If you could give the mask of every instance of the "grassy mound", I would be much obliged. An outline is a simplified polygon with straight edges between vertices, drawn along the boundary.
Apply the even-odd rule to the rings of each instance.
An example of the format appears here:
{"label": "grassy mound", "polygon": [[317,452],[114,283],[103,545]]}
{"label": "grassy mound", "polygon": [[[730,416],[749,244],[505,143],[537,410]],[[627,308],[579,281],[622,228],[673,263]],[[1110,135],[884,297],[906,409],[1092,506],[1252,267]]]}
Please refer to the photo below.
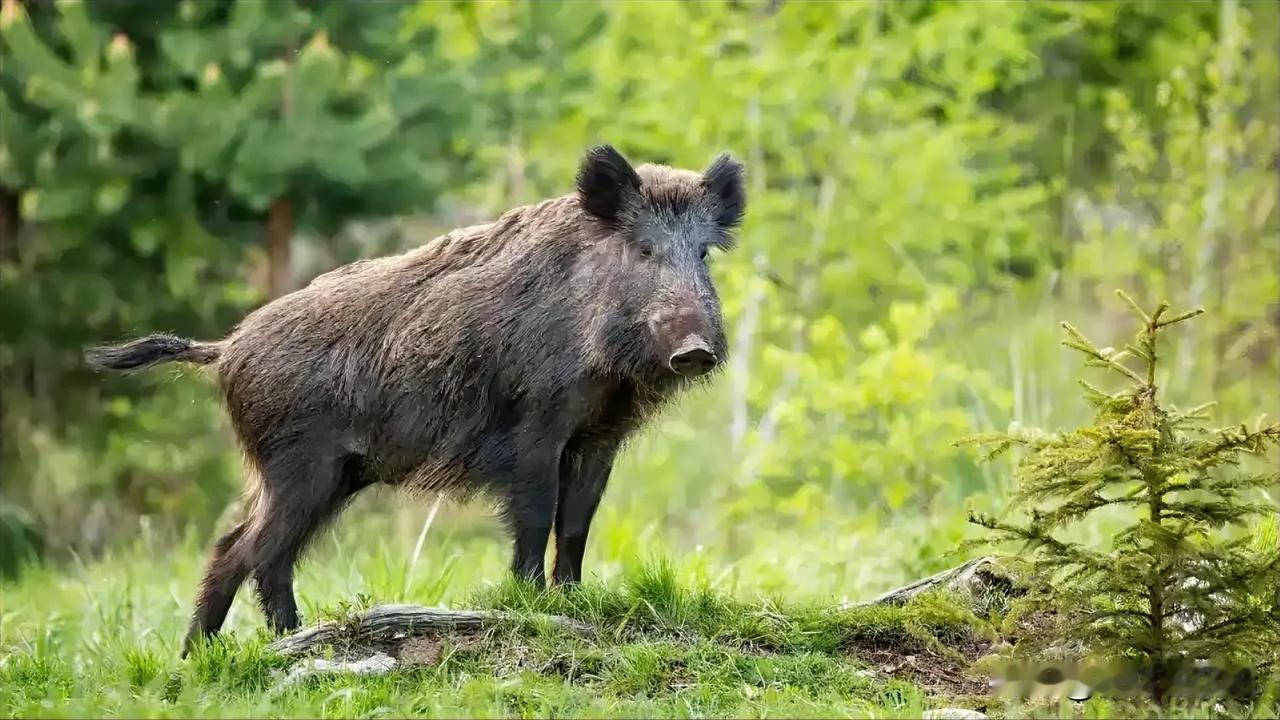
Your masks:
{"label": "grassy mound", "polygon": [[[662,563],[636,566],[602,583],[589,583],[575,590],[540,593],[519,583],[456,585],[444,602],[454,608],[502,610],[507,619],[482,631],[439,634],[384,648],[400,662],[385,675],[326,674],[284,683],[296,660],[274,653],[250,602],[239,602],[228,632],[181,662],[177,648],[188,610],[184,597],[199,569],[195,547],[168,554],[134,552],[79,567],[31,571],[20,581],[0,585],[0,717],[405,717],[920,717],[927,709],[945,706],[979,708],[993,717],[1134,717],[1138,713],[1097,698],[1085,704],[1013,705],[988,696],[983,676],[969,669],[970,661],[987,652],[989,627],[947,596],[921,596],[907,605],[839,609],[816,598],[804,602],[751,599],[684,578],[681,568]],[[376,564],[367,559],[348,565],[314,563],[303,587],[325,587],[324,596],[340,595],[341,578],[360,568],[359,584],[377,588]],[[354,592],[355,601],[316,607],[303,598],[308,621],[351,620],[374,602]],[[594,629],[588,636],[545,621],[547,615],[564,615]],[[378,601],[417,601],[421,596],[375,592]],[[1203,717],[1196,709],[1180,716]]]}
{"label": "grassy mound", "polygon": [[[170,644],[149,633],[131,634],[123,621],[115,634],[110,622],[68,621],[85,635],[63,632],[51,621],[44,636],[19,639],[6,631],[6,653],[0,663],[0,715],[71,717],[100,716],[479,716],[592,716],[653,717],[692,716],[915,717],[947,695],[983,692],[979,683],[963,675],[964,661],[982,650],[982,642],[957,609],[934,597],[903,608],[834,609],[736,601],[709,590],[680,586],[671,567],[659,564],[631,573],[609,587],[591,583],[567,592],[540,592],[513,582],[472,593],[468,602],[451,605],[505,610],[512,619],[486,630],[421,639],[394,649],[402,662],[394,672],[382,676],[328,675],[288,685],[280,682],[291,661],[269,650],[266,632],[229,633],[180,662]],[[538,620],[545,614],[562,614],[592,625],[597,631],[588,638]],[[364,599],[312,613],[316,620],[349,618],[369,603]]]}

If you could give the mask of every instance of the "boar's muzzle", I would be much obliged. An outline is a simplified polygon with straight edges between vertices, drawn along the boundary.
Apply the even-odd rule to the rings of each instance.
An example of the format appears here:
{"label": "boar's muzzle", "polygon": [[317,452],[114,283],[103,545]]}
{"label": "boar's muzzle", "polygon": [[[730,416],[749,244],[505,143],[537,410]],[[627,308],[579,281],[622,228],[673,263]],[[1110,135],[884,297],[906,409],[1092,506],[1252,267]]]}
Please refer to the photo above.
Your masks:
{"label": "boar's muzzle", "polygon": [[668,365],[673,372],[685,377],[696,377],[711,371],[716,365],[719,360],[706,341],[696,336],[689,336],[669,358]]}

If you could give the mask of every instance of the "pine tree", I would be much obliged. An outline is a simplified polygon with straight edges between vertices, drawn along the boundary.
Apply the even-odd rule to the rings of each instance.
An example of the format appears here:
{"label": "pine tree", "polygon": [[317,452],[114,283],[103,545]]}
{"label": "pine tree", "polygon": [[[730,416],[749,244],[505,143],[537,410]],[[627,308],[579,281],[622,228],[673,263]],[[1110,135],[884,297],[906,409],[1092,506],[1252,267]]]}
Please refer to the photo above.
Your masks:
{"label": "pine tree", "polygon": [[[306,281],[289,249],[335,250],[349,221],[426,211],[467,166],[455,143],[471,122],[466,66],[441,59],[430,33],[405,34],[402,18],[411,7],[402,3],[218,0],[196,2],[0,0],[0,369],[3,490],[21,499],[34,489],[35,456],[26,439],[45,434],[64,440],[103,470],[81,484],[76,494],[114,507],[127,496],[131,512],[153,512],[225,493],[236,477],[227,467],[213,416],[191,412],[186,435],[209,439],[165,458],[122,440],[146,418],[140,404],[175,418],[173,395],[148,393],[149,379],[105,383],[88,372],[77,349],[91,343],[158,330],[213,338],[224,333],[254,305]],[[122,485],[148,490],[121,493]]]}
{"label": "pine tree", "polygon": [[[990,530],[989,542],[1017,541],[1026,548],[1033,577],[1043,581],[1041,599],[1057,609],[1064,640],[1081,643],[1094,658],[1132,663],[1144,672],[1152,699],[1164,705],[1170,698],[1176,673],[1191,661],[1202,660],[1267,671],[1280,656],[1280,546],[1276,535],[1277,507],[1257,500],[1280,480],[1280,472],[1249,473],[1239,468],[1243,454],[1261,454],[1280,443],[1280,422],[1207,429],[1204,424],[1210,403],[1185,411],[1162,404],[1158,390],[1159,339],[1170,327],[1201,315],[1202,309],[1170,316],[1167,302],[1148,314],[1120,290],[1118,294],[1141,320],[1136,340],[1120,351],[1098,347],[1069,323],[1062,324],[1067,336],[1063,344],[1085,356],[1085,366],[1102,368],[1125,381],[1123,389],[1110,393],[1082,379],[1086,398],[1097,413],[1092,425],[1057,434],[1027,431],[982,435],[972,440],[990,446],[990,458],[1018,445],[1028,451],[1017,465],[1015,505],[1029,512],[1029,522],[1017,524],[970,512],[970,521]],[[1128,522],[1103,550],[1063,538],[1066,528],[1108,508],[1123,510]]]}

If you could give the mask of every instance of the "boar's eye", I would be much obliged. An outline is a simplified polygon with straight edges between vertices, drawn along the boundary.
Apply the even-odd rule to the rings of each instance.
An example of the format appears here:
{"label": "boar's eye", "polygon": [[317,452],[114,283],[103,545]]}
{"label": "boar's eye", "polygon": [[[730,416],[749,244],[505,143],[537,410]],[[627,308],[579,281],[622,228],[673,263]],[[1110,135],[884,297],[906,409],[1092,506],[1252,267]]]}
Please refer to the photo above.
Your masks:
{"label": "boar's eye", "polygon": [[706,260],[708,255],[708,247],[705,245],[701,245],[699,251],[699,256],[700,260]]}
{"label": "boar's eye", "polygon": [[651,245],[647,243],[638,243],[638,249],[639,255],[643,258],[651,258],[653,254],[653,249]]}

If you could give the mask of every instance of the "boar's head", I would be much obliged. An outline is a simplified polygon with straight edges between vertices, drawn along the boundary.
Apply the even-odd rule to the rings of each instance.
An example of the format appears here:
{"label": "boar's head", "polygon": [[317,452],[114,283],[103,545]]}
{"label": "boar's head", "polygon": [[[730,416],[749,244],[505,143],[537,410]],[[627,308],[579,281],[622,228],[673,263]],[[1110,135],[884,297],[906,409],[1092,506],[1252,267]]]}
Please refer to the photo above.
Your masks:
{"label": "boar's head", "polygon": [[584,212],[598,225],[602,240],[596,244],[595,287],[606,296],[597,306],[600,317],[593,319],[592,354],[622,374],[640,378],[689,380],[705,376],[721,366],[728,354],[720,303],[707,265],[712,250],[729,250],[734,244],[733,232],[741,222],[746,208],[742,165],[727,154],[721,154],[702,173],[656,165],[634,167],[612,146],[592,148],[582,161],[577,178],[578,197]]}

